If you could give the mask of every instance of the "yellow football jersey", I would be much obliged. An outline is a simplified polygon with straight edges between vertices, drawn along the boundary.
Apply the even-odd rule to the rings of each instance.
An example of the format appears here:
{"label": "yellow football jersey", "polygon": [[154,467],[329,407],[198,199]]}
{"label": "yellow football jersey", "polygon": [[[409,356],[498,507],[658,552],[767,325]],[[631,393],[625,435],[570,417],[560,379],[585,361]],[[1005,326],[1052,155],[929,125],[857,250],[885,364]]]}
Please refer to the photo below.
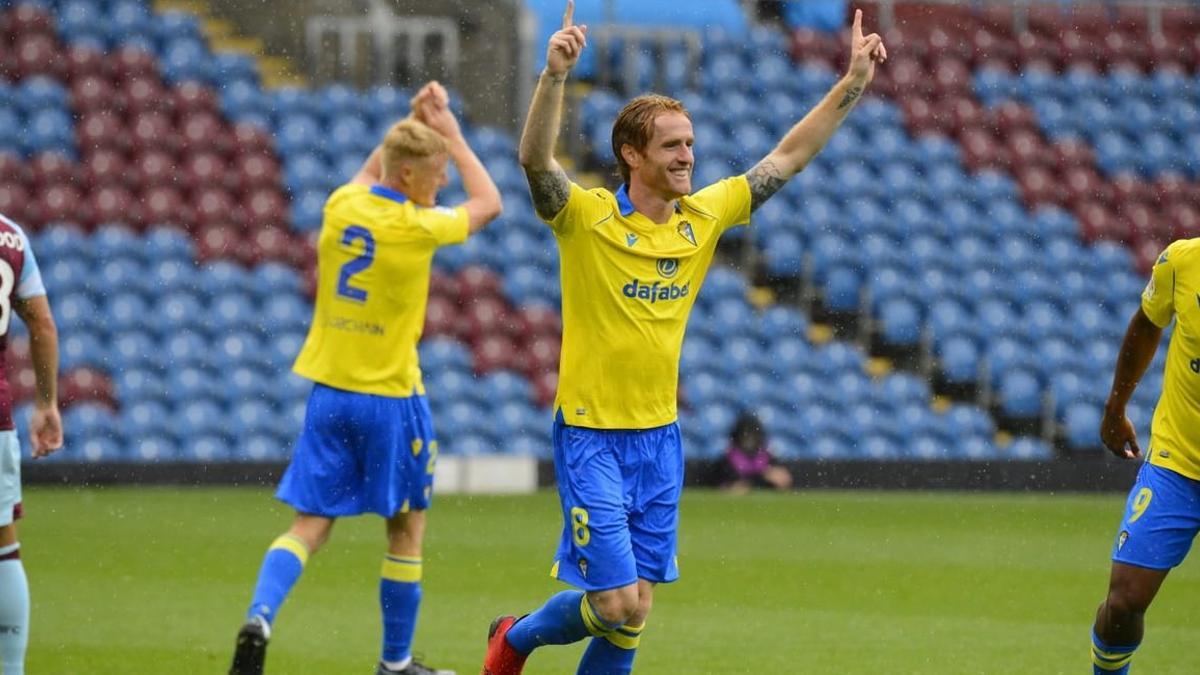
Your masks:
{"label": "yellow football jersey", "polygon": [[1173,470],[1189,478],[1200,480],[1200,238],[1175,241],[1160,255],[1154,267],[1151,279],[1142,295],[1142,307],[1149,320],[1161,327],[1166,327],[1174,317],[1176,323],[1168,348],[1162,392],[1153,417],[1149,458],[1152,464]]}
{"label": "yellow football jersey", "polygon": [[327,200],[318,245],[318,280],[314,313],[309,333],[293,367],[295,372],[314,381],[348,391],[402,397],[424,392],[416,349],[424,324],[432,257],[438,246],[465,241],[470,228],[465,208],[422,208],[410,202],[402,194],[380,186],[349,184],[338,188]]}
{"label": "yellow football jersey", "polygon": [[605,189],[586,190],[572,183],[567,205],[549,222],[559,244],[561,267],[563,329],[558,391],[555,404],[569,425],[603,429],[647,429],[671,423],[677,418],[678,368],[687,319],[712,260],[719,237],[728,227],[749,222],[751,192],[744,176],[722,180],[680,200],[668,224],[657,224],[635,210],[623,187],[615,194]]}

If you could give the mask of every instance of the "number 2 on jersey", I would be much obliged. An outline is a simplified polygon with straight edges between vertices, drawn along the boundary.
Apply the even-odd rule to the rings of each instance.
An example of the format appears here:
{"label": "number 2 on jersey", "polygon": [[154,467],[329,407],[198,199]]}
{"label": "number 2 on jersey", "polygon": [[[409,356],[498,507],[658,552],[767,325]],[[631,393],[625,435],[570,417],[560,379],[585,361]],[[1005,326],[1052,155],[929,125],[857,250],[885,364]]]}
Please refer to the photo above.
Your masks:
{"label": "number 2 on jersey", "polygon": [[367,290],[351,285],[353,276],[362,272],[372,265],[375,253],[375,242],[372,233],[366,228],[356,225],[351,225],[345,230],[341,239],[341,243],[346,246],[350,246],[356,241],[363,241],[363,250],[361,254],[343,264],[340,271],[337,289],[337,295],[358,302],[365,302],[367,298]]}

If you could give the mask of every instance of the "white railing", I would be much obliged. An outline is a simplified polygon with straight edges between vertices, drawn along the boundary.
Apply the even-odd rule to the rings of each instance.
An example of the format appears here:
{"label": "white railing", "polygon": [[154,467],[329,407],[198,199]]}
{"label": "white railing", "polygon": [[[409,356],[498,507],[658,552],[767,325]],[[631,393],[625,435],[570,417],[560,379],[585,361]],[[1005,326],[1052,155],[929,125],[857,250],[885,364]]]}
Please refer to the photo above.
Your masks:
{"label": "white railing", "polygon": [[455,83],[460,57],[459,28],[455,21],[446,17],[397,16],[383,0],[368,0],[368,12],[360,16],[315,15],[308,18],[305,25],[305,47],[311,64],[317,70],[328,62],[332,52],[334,66],[332,73],[321,73],[329,79],[356,80],[360,83],[407,84],[434,76]]}

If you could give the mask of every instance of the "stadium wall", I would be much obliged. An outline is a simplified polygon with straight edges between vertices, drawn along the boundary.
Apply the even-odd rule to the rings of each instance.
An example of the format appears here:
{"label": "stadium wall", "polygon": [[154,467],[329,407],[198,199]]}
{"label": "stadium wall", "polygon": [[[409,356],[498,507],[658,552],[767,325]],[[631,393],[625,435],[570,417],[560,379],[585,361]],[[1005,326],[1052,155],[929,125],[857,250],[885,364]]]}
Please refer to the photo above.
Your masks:
{"label": "stadium wall", "polygon": [[[1067,460],[978,462],[974,461],[869,462],[855,461],[825,462],[789,462],[798,489],[868,489],[1039,492],[1124,492],[1132,485],[1140,463],[1097,458]],[[255,487],[274,486],[282,475],[285,463],[230,462],[205,464],[182,463],[162,464],[108,463],[86,464],[42,462],[27,462],[23,468],[25,484],[85,487],[116,485],[156,485],[179,486],[224,485]],[[436,482],[439,494],[489,494],[526,492],[554,486],[554,464],[525,457],[441,457]],[[709,463],[689,460],[686,473],[689,487],[711,487]]]}
{"label": "stadium wall", "polygon": [[[452,67],[457,76],[449,84],[462,94],[472,122],[514,129],[523,117],[523,110],[531,94],[529,86],[533,73],[529,54],[523,52],[523,45],[532,41],[532,19],[520,0],[481,3],[476,0],[382,0],[376,3],[365,0],[261,0],[251,3],[240,0],[207,0],[220,17],[231,20],[245,34],[261,37],[270,53],[290,59],[319,84],[324,84],[318,63],[309,62],[305,35],[307,21],[312,16],[365,17],[371,5],[382,5],[400,21],[402,16],[450,18],[459,28],[460,61]],[[391,83],[409,87],[441,74],[434,72],[419,72]],[[529,72],[529,77],[513,79],[517,72]]]}

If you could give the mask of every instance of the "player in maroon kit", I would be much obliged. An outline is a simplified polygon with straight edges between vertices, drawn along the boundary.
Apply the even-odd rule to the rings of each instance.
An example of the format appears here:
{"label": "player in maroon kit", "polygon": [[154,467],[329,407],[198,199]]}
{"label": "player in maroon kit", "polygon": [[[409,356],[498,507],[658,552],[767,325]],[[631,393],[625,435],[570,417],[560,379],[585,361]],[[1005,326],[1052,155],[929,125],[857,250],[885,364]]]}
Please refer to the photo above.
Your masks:
{"label": "player in maroon kit", "polygon": [[[8,333],[14,310],[29,329],[31,351],[36,381],[35,406],[29,429],[33,458],[48,455],[62,446],[63,434],[57,399],[58,341],[56,328],[39,270],[27,237],[16,223],[0,214],[0,371],[2,371]],[[14,521],[21,516],[20,447],[13,419],[13,402],[8,382],[0,377],[0,670],[6,675],[22,675],[29,628],[29,596],[27,583],[21,560]]]}

